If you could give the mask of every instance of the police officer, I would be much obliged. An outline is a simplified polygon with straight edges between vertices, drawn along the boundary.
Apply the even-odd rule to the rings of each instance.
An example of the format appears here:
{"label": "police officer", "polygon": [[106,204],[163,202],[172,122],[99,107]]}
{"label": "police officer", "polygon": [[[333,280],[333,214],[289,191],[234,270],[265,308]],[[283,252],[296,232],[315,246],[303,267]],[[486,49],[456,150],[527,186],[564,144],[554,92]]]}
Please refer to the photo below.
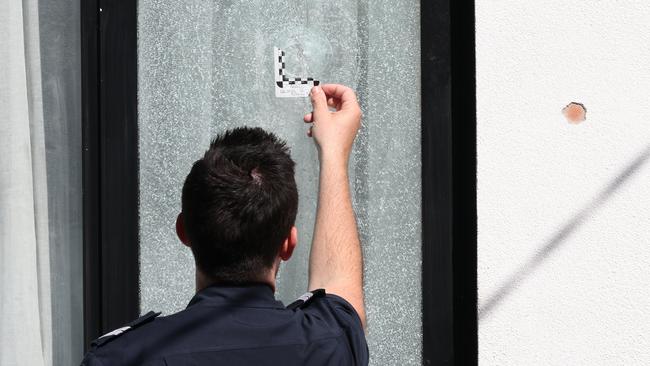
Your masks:
{"label": "police officer", "polygon": [[314,111],[303,118],[310,126],[307,134],[315,140],[320,166],[318,205],[309,263],[309,292],[287,307],[274,298],[275,278],[281,261],[289,260],[297,243],[297,231],[294,225],[298,202],[293,160],[285,143],[260,128],[237,128],[218,136],[202,158],[194,163],[182,189],[182,211],[177,217],[176,230],[180,241],[191,249],[196,263],[196,293],[185,310],[163,318],[152,312],[95,340],[81,365],[168,365],[364,365],[368,363],[368,350],[364,334],[365,316],[362,283],[362,254],[349,191],[348,162],[353,142],[360,124],[361,114],[354,91],[342,85],[329,84],[313,88],[310,95]]}

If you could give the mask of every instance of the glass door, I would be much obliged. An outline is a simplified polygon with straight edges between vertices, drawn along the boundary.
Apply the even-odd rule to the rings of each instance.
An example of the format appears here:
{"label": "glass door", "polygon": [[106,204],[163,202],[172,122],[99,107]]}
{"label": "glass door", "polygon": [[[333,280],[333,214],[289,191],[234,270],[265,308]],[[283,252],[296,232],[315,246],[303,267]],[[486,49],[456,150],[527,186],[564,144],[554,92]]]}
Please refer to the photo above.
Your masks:
{"label": "glass door", "polygon": [[315,213],[317,161],[314,143],[307,137],[302,115],[311,109],[307,98],[285,95],[301,93],[302,82],[343,83],[357,90],[364,116],[350,166],[351,186],[365,260],[365,282],[369,345],[372,364],[476,364],[477,359],[476,273],[476,142],[473,5],[449,0],[417,1],[253,1],[87,0],[81,3],[83,172],[84,335],[86,350],[95,337],[127,324],[145,310],[160,310],[167,314],[183,309],[194,292],[192,254],[175,238],[174,221],[180,209],[181,185],[192,164],[203,153],[212,137],[228,128],[244,125],[262,127],[287,140],[296,161],[300,200],[298,217],[299,243],[293,258],[281,267],[277,297],[286,303],[303,293],[307,283],[307,261]]}
{"label": "glass door", "polygon": [[410,0],[386,2],[354,1],[223,1],[139,0],[137,12],[137,54],[139,202],[139,287],[141,312],[156,310],[168,314],[184,309],[194,292],[194,266],[190,251],[179,242],[174,231],[175,218],[180,210],[181,187],[192,163],[198,159],[216,134],[232,127],[244,125],[263,127],[288,141],[295,162],[300,201],[297,222],[299,243],[293,258],[282,267],[279,273],[277,297],[287,304],[306,291],[308,257],[316,207],[318,162],[313,141],[307,137],[302,116],[311,110],[308,97],[276,98],[276,71],[274,46],[285,52],[285,72],[290,77],[312,77],[323,83],[340,83],[353,87],[358,93],[364,116],[350,165],[351,185],[365,259],[365,287],[368,318],[368,339],[372,363],[378,365],[416,365],[422,363],[421,210],[420,21],[419,2]]}

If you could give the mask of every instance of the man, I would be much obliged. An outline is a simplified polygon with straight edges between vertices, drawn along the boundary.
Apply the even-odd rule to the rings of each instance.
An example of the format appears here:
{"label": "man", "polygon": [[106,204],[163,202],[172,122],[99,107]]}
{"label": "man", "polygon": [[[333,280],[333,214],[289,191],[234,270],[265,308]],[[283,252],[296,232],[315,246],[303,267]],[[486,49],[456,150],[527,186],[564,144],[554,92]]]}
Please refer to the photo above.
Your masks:
{"label": "man", "polygon": [[362,255],[350,196],[347,170],[352,145],[360,124],[361,113],[354,92],[345,86],[331,84],[313,88],[310,95],[314,111],[303,118],[310,125],[308,134],[316,143],[320,165],[318,205],[309,262],[309,292],[287,307],[274,299],[275,279],[281,261],[289,260],[297,243],[297,231],[294,225],[298,199],[294,175],[294,164],[284,143],[262,129],[238,128],[217,137],[203,157],[195,163],[186,179],[182,193],[182,212],[178,215],[176,226],[179,239],[192,250],[196,265],[196,294],[185,310],[169,316],[157,318],[158,314],[151,312],[128,325],[99,338],[94,342],[82,365],[340,365],[364,365],[368,363],[368,351],[364,335],[365,317],[362,283]]}

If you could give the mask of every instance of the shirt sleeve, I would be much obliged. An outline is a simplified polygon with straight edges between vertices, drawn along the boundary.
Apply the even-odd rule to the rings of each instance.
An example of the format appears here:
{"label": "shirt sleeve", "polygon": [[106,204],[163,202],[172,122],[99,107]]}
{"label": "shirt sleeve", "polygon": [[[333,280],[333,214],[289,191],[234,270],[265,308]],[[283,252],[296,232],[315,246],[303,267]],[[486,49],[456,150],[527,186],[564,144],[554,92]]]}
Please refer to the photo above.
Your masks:
{"label": "shirt sleeve", "polygon": [[345,333],[349,345],[357,365],[367,365],[369,361],[369,353],[364,330],[359,315],[350,303],[341,297],[333,294],[327,294],[323,300],[324,304],[340,327]]}
{"label": "shirt sleeve", "polygon": [[82,361],[80,366],[104,366],[104,364],[92,353],[87,353],[83,360]]}

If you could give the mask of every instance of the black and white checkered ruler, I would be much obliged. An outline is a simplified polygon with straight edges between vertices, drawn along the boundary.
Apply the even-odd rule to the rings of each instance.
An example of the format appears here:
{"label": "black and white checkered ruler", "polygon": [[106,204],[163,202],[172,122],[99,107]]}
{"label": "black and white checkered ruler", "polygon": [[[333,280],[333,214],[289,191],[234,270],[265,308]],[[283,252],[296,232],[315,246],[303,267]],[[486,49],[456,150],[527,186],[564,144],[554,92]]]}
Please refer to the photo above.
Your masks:
{"label": "black and white checkered ruler", "polygon": [[307,97],[312,87],[319,85],[320,82],[311,77],[287,77],[285,58],[285,52],[277,47],[274,47],[275,79],[275,93],[276,97]]}

